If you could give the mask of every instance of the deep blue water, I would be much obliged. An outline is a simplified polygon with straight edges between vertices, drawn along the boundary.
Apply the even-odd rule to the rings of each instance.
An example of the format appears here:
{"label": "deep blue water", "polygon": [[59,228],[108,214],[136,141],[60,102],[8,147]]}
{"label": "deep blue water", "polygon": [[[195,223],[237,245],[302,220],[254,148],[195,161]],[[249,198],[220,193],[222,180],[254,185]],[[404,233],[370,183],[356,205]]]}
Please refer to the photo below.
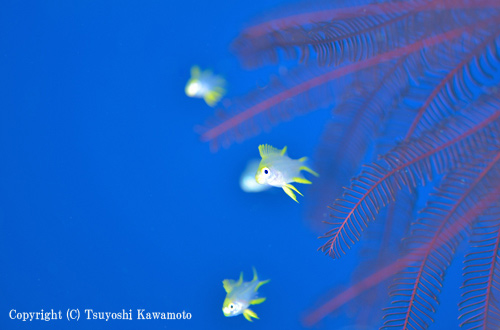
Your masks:
{"label": "deep blue water", "polygon": [[[202,100],[187,98],[183,91],[192,65],[210,67],[227,78],[230,93],[240,93],[255,86],[255,79],[245,73],[227,47],[246,22],[284,1],[125,1],[50,1],[36,2],[4,1],[0,6],[0,143],[1,166],[0,203],[0,296],[0,329],[245,329],[301,329],[300,317],[336,284],[348,283],[350,269],[357,261],[350,258],[334,261],[315,250],[321,245],[317,234],[303,219],[303,203],[296,204],[278,189],[258,194],[245,194],[238,186],[239,175],[249,159],[258,157],[257,145],[267,143],[280,147],[287,145],[291,157],[312,156],[329,112],[319,111],[284,124],[272,131],[213,154],[193,130],[213,112]],[[41,321],[25,322],[9,319],[9,312],[14,309],[19,312],[36,312],[53,309],[64,313],[69,309],[115,312],[142,309],[152,312],[190,312],[192,320],[162,321]],[[272,280],[260,290],[268,301],[253,308],[260,318],[251,324],[242,317],[225,318],[221,310],[225,294],[221,281],[226,278],[236,279],[242,270],[250,280],[253,265],[262,278]],[[340,314],[321,323],[320,328],[339,329],[346,319]]]}

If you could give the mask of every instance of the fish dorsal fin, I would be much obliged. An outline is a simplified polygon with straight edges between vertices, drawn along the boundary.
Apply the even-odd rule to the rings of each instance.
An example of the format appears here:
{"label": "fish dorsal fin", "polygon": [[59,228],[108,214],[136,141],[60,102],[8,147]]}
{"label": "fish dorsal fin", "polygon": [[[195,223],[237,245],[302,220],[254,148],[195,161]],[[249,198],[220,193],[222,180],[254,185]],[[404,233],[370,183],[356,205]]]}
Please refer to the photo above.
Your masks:
{"label": "fish dorsal fin", "polygon": [[285,155],[287,147],[286,146],[281,150],[278,149],[271,146],[272,145],[265,144],[263,145],[259,145],[259,151],[260,155],[263,159],[270,156],[271,155]]}
{"label": "fish dorsal fin", "polygon": [[234,288],[239,286],[242,284],[243,280],[243,272],[241,272],[240,275],[240,277],[238,281],[227,279],[223,280],[223,286],[226,292],[226,293],[230,293]]}
{"label": "fish dorsal fin", "polygon": [[200,69],[197,65],[191,67],[191,77],[194,78],[198,78],[200,75]]}
{"label": "fish dorsal fin", "polygon": [[223,280],[223,286],[226,292],[226,293],[230,293],[234,288],[236,284],[236,281],[227,279]]}

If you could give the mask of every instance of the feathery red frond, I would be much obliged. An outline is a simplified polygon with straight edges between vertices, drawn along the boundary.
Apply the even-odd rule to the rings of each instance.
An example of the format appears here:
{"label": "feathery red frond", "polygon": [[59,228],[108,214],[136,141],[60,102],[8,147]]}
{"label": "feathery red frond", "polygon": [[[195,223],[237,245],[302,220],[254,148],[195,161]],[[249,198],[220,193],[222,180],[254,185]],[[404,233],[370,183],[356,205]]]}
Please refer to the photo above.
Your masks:
{"label": "feathery red frond", "polygon": [[345,253],[348,248],[358,240],[363,230],[368,226],[368,222],[374,220],[380,209],[390,203],[394,198],[394,194],[404,186],[414,187],[419,183],[423,183],[435,173],[440,173],[458,166],[465,161],[464,157],[472,155],[488,140],[493,146],[496,142],[493,136],[500,133],[498,125],[500,116],[500,100],[488,97],[481,106],[478,105],[463,117],[452,118],[442,125],[426,134],[419,139],[403,144],[385,156],[379,161],[366,166],[357,178],[353,179],[349,188],[345,188],[343,196],[334,203],[332,217],[337,221],[330,223],[334,228],[324,235],[328,240],[320,249],[334,258],[338,258]]}

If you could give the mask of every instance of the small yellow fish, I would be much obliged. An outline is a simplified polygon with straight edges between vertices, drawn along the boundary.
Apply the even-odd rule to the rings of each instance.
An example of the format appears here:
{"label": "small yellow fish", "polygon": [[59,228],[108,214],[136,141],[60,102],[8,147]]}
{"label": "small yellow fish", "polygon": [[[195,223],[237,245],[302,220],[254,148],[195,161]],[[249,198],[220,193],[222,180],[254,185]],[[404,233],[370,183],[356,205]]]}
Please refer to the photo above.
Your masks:
{"label": "small yellow fish", "polygon": [[191,77],[187,83],[185,89],[186,96],[198,98],[203,98],[209,106],[214,107],[221,98],[222,98],[226,91],[225,88],[226,82],[224,78],[220,76],[214,74],[209,70],[201,71],[198,66],[193,66],[191,69]]}
{"label": "small yellow fish", "polygon": [[271,280],[259,281],[255,268],[253,268],[253,279],[249,282],[243,282],[243,271],[241,273],[238,281],[227,279],[223,280],[223,286],[227,294],[222,307],[223,312],[226,317],[236,316],[242,313],[248,321],[252,322],[252,318],[259,319],[255,312],[248,308],[251,305],[255,305],[264,302],[267,298],[258,298],[257,291],[260,286],[269,282]]}
{"label": "small yellow fish", "polygon": [[277,187],[281,187],[285,192],[289,196],[295,201],[298,202],[293,191],[294,191],[303,196],[290,182],[295,182],[305,184],[312,184],[309,180],[305,179],[301,172],[303,170],[316,176],[320,175],[305,165],[306,157],[301,158],[296,160],[289,158],[286,154],[287,147],[286,146],[281,150],[275,148],[267,144],[259,146],[259,153],[262,158],[255,176],[256,181],[260,184],[266,184]]}

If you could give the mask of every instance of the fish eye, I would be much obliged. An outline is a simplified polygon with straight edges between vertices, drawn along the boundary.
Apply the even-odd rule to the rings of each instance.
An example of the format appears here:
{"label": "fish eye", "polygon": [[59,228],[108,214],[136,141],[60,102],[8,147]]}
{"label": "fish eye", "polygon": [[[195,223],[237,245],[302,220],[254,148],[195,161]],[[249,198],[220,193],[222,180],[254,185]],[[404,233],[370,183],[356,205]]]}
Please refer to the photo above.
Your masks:
{"label": "fish eye", "polygon": [[232,305],[231,303],[229,306],[230,309],[233,309],[234,307],[233,303]]}
{"label": "fish eye", "polygon": [[263,168],[262,171],[265,175],[268,175],[269,173],[269,169],[267,168]]}

